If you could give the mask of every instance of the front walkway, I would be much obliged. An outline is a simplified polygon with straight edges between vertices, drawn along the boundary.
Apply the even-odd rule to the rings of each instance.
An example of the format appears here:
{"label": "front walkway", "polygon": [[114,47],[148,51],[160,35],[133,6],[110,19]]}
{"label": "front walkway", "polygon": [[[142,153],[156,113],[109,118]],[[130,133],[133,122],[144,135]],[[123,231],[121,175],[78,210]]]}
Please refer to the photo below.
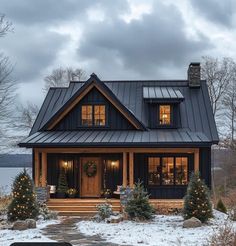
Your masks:
{"label": "front walkway", "polygon": [[82,219],[77,217],[72,218],[70,217],[64,217],[60,223],[58,224],[49,225],[42,230],[44,235],[50,239],[60,242],[68,242],[72,244],[74,246],[78,245],[83,246],[92,246],[96,245],[103,246],[117,246],[117,244],[108,243],[106,242],[97,235],[93,236],[86,236],[78,231],[78,229],[76,229],[76,223],[77,223],[82,220],[85,220],[85,218]]}

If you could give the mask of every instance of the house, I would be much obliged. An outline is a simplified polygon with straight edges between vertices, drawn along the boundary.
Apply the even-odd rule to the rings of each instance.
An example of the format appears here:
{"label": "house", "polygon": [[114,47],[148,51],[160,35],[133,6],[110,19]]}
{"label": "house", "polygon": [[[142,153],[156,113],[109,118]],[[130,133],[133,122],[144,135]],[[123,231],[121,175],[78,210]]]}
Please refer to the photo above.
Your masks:
{"label": "house", "polygon": [[188,80],[176,80],[102,81],[93,73],[86,82],[72,81],[67,88],[50,88],[41,108],[37,118],[28,137],[19,144],[20,147],[33,148],[33,171],[35,186],[57,185],[61,168],[65,168],[69,187],[74,188],[78,191],[77,197],[84,198],[100,198],[101,190],[109,189],[113,192],[117,191],[121,185],[133,187],[135,182],[140,179],[149,192],[152,198],[165,199],[182,198],[185,194],[190,175],[194,171],[199,171],[209,188],[211,184],[211,146],[218,143],[218,136],[210,102],[206,81],[200,79],[200,63],[191,63],[188,69]]}

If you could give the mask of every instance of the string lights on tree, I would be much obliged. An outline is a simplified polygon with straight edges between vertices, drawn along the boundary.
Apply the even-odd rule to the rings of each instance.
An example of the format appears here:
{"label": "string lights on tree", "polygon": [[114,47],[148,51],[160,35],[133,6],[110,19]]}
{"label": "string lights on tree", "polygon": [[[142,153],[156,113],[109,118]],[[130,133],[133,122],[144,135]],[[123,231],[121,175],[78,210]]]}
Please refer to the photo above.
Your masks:
{"label": "string lights on tree", "polygon": [[8,208],[8,220],[12,221],[19,220],[24,220],[28,218],[32,218],[34,219],[37,217],[38,213],[38,208],[36,200],[36,196],[34,192],[34,189],[32,180],[28,173],[27,173],[25,169],[24,170],[24,171],[17,175],[14,181],[13,185],[12,194],[13,198]]}

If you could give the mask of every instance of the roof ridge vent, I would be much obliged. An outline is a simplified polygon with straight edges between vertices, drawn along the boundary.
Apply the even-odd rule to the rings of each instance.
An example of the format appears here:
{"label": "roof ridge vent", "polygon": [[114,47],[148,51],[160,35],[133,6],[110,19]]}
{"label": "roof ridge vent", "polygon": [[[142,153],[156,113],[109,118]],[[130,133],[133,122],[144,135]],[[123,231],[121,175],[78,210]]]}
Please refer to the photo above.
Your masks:
{"label": "roof ridge vent", "polygon": [[189,87],[196,88],[200,87],[201,83],[201,76],[200,69],[201,71],[200,62],[191,62],[188,69],[188,77]]}

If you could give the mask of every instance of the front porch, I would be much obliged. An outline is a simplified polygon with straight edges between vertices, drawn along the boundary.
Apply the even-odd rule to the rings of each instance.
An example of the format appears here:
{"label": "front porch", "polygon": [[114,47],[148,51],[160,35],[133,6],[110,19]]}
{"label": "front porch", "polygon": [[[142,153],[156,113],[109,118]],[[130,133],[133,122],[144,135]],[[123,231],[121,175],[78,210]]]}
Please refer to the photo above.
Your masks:
{"label": "front porch", "polygon": [[[148,191],[153,199],[182,199],[185,193],[191,171],[198,171],[200,168],[201,149],[197,148],[34,148],[34,161],[33,170],[35,185],[37,187],[45,187],[48,185],[53,185],[57,187],[58,183],[58,178],[61,168],[65,168],[67,173],[67,177],[69,188],[77,189],[76,198],[102,198],[101,191],[108,189],[111,190],[111,197],[120,198],[115,194],[119,186],[127,187],[128,186],[132,188],[138,179],[142,180],[145,187]],[[88,161],[93,161],[96,166],[96,174],[92,177],[88,177],[84,170],[84,166]]]}

